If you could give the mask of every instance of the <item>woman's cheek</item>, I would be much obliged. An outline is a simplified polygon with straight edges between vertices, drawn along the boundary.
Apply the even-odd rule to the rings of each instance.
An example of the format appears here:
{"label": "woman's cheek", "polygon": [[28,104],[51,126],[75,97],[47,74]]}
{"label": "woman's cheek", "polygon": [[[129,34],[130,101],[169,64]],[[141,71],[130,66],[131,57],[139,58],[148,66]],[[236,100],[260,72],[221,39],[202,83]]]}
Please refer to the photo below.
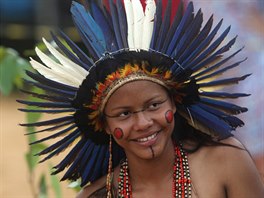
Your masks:
{"label": "woman's cheek", "polygon": [[170,122],[171,124],[174,118],[174,114],[172,110],[167,110],[165,113],[165,120],[168,121],[166,122],[170,124]]}
{"label": "woman's cheek", "polygon": [[123,130],[120,128],[115,128],[113,132],[114,137],[118,140],[122,139],[124,135]]}

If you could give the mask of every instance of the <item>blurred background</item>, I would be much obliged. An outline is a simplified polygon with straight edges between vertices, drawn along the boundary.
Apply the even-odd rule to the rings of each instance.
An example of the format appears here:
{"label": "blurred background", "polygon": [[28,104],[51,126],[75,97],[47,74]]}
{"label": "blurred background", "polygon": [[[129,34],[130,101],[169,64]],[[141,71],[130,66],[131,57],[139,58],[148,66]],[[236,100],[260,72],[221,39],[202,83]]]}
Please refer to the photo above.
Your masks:
{"label": "blurred background", "polygon": [[[71,0],[0,0],[0,90],[0,194],[0,198],[43,197],[74,197],[78,189],[75,183],[63,182],[59,184],[59,179],[62,175],[55,177],[49,176],[50,168],[57,163],[62,156],[58,156],[57,161],[52,161],[51,164],[41,164],[36,166],[36,159],[28,157],[41,148],[37,147],[31,148],[28,146],[28,142],[33,140],[24,135],[27,131],[18,125],[18,123],[23,123],[30,119],[38,119],[20,112],[16,110],[23,107],[15,101],[18,98],[27,97],[16,91],[23,86],[21,79],[24,75],[22,71],[30,68],[28,62],[30,56],[35,56],[34,48],[37,44],[41,49],[41,37],[51,40],[50,31],[57,32],[62,29],[73,40],[78,44],[80,40],[76,31],[73,26],[69,10],[71,4]],[[249,107],[249,111],[240,117],[245,121],[246,125],[235,132],[235,136],[242,141],[250,152],[263,178],[264,178],[264,95],[263,87],[264,83],[264,0],[193,0],[196,11],[201,7],[204,14],[205,22],[213,12],[215,23],[224,18],[223,28],[227,28],[230,24],[232,27],[229,35],[230,39],[238,34],[237,45],[231,49],[234,51],[245,45],[244,51],[235,59],[240,60],[248,56],[248,60],[235,72],[242,76],[248,73],[253,73],[246,81],[240,83],[239,88],[232,87],[233,92],[242,92],[251,93],[250,97],[244,98],[239,100],[240,105]]]}

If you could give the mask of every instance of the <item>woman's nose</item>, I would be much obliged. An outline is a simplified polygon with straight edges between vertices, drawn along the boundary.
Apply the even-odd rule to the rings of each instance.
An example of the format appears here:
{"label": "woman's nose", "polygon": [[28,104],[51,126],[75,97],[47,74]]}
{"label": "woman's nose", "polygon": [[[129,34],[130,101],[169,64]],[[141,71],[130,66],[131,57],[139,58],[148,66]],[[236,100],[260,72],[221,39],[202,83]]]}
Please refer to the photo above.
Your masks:
{"label": "woman's nose", "polygon": [[134,130],[138,131],[142,130],[146,130],[147,129],[153,124],[153,120],[152,120],[151,116],[150,116],[144,111],[139,111],[141,112],[137,112],[133,114],[134,120],[133,127],[134,125]]}

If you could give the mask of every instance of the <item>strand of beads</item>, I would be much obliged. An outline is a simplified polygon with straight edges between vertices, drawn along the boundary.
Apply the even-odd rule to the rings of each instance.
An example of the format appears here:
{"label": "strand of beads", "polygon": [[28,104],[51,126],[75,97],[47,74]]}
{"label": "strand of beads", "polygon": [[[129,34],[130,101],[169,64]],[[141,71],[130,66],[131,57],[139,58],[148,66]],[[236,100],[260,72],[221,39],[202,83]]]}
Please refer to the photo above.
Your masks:
{"label": "strand of beads", "polygon": [[191,183],[189,167],[188,162],[187,154],[183,151],[181,147],[177,147],[176,145],[175,149],[175,153],[177,157],[176,168],[175,167],[176,171],[175,176],[176,176],[175,180],[175,189],[176,189],[175,193],[175,197],[178,198],[191,198]]}
{"label": "strand of beads", "polygon": [[[182,149],[182,148],[176,145],[175,146],[175,159],[173,169],[173,177],[172,192],[173,198],[191,198],[191,183],[190,174],[187,155]],[[132,198],[132,187],[129,178],[128,163],[126,158],[122,164],[121,162],[120,171],[120,172],[118,180],[118,197],[123,198]]]}
{"label": "strand of beads", "polygon": [[127,159],[121,164],[120,168],[120,172],[118,180],[118,192],[119,196],[117,197],[124,198],[132,198],[132,189],[129,178],[128,173],[128,164]]}

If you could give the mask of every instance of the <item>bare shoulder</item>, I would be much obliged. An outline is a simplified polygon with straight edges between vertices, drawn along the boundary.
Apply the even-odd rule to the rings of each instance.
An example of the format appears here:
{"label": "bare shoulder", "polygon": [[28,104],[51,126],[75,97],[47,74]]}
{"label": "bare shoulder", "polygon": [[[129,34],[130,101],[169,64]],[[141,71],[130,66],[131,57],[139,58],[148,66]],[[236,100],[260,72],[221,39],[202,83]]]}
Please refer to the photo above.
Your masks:
{"label": "bare shoulder", "polygon": [[[211,197],[246,198],[250,197],[259,198],[263,197],[264,191],[264,187],[259,173],[249,153],[242,143],[235,138],[231,137],[219,142],[223,144],[208,146],[202,146],[199,150],[189,154],[189,162],[192,180],[200,197]],[[207,188],[210,184],[210,189]]]}
{"label": "bare shoulder", "polygon": [[88,198],[91,194],[100,189],[104,187],[105,185],[106,180],[106,176],[104,176],[102,177],[94,182],[94,183],[88,185],[83,188],[78,194],[76,198]]}
{"label": "bare shoulder", "polygon": [[[209,153],[215,167],[223,177],[223,181],[228,195],[228,197],[262,197],[264,193],[264,189],[263,182],[252,158],[247,150],[242,143],[238,140],[232,137],[226,139],[221,141],[221,143],[229,145],[230,146],[216,146],[210,151],[206,151]],[[209,150],[209,148],[206,149]]]}

